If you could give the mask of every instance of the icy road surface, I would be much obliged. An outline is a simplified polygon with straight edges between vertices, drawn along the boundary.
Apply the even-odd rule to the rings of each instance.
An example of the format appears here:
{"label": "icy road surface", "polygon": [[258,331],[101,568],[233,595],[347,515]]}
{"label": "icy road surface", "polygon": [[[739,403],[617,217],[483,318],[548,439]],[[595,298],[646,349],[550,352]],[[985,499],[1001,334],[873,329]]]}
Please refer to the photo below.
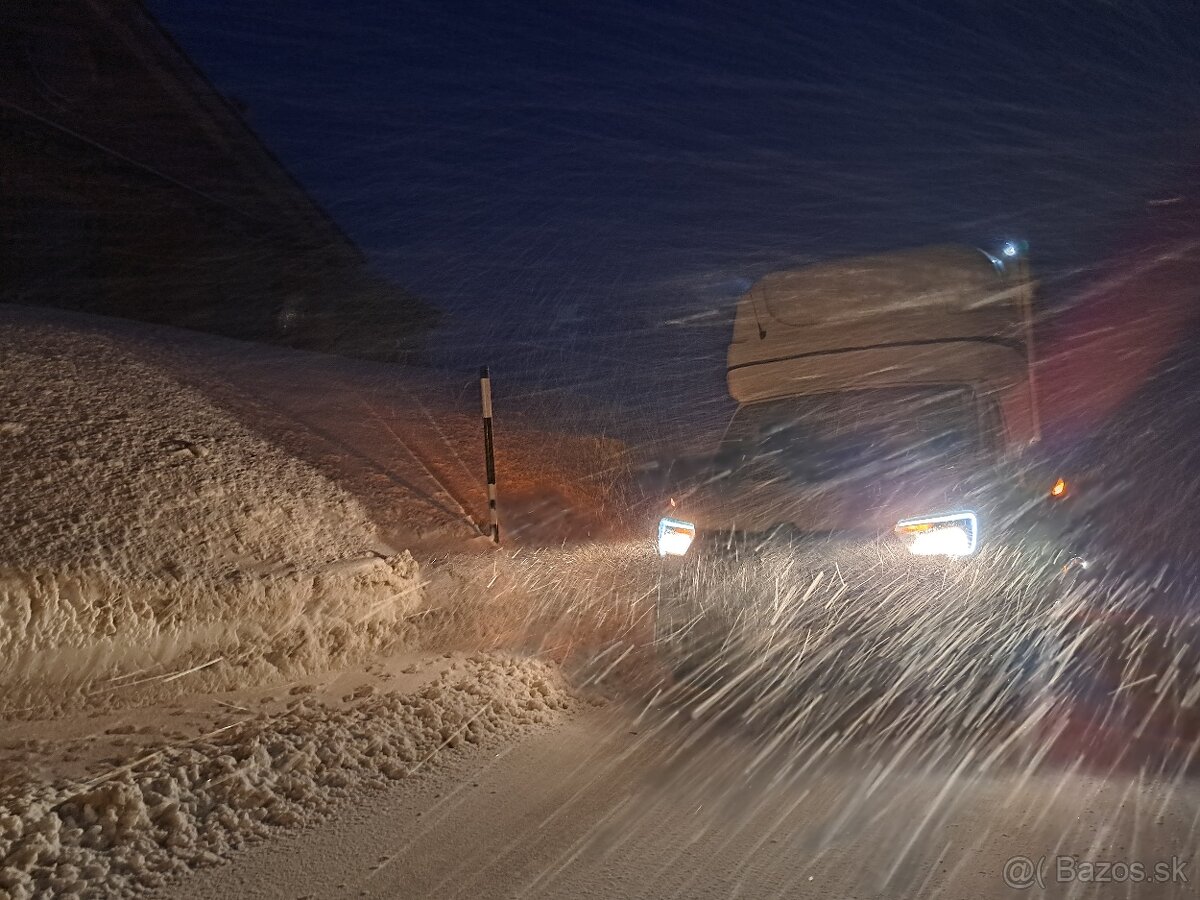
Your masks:
{"label": "icy road surface", "polygon": [[[1081,772],[1018,777],[956,778],[950,771],[916,771],[881,781],[851,764],[806,778],[797,759],[762,768],[754,780],[742,775],[755,751],[732,734],[687,747],[686,729],[656,729],[619,711],[591,709],[552,731],[539,733],[499,754],[477,753],[444,780],[386,794],[305,834],[257,846],[227,866],[192,877],[166,896],[181,898],[265,897],[490,898],[533,897],[1018,897],[1005,881],[1023,877],[1015,857],[1043,858],[1045,892],[1034,886],[1031,895],[1056,897],[1194,897],[1194,823],[1200,795],[1193,782],[1164,786],[1132,776],[1102,778]],[[1166,878],[1174,857],[1176,883],[1112,883],[1125,871],[1116,865],[1100,883],[1067,882],[1070,855],[1098,863],[1167,862]]]}

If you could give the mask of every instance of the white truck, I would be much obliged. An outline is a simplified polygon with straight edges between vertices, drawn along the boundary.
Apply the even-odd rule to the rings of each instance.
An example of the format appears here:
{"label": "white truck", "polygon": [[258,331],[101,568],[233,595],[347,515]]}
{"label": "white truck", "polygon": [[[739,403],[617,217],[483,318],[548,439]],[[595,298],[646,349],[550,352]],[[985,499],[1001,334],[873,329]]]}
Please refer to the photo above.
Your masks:
{"label": "white truck", "polygon": [[1029,452],[1039,438],[1030,308],[1032,284],[1019,247],[993,255],[969,247],[935,246],[815,265],[765,276],[739,301],[727,363],[727,385],[738,406],[717,449],[703,458],[677,460],[663,481],[656,545],[662,558],[655,611],[655,646],[680,683],[712,695],[701,707],[736,694],[745,705],[794,697],[812,729],[826,729],[831,739],[868,721],[920,721],[922,712],[938,708],[945,727],[981,728],[980,721],[1010,721],[1043,700],[1066,642],[1051,623],[1066,570],[1087,566],[1069,548],[1073,486]]}
{"label": "white truck", "polygon": [[658,524],[657,546],[661,556],[684,555],[703,543],[730,545],[737,536],[842,534],[901,542],[916,555],[969,556],[1002,534],[1058,516],[1071,491],[1066,481],[1052,473],[1030,474],[1021,457],[1040,438],[1031,314],[1032,284],[1021,247],[1010,244],[994,255],[967,246],[941,245],[818,264],[771,274],[758,281],[739,301],[727,361],[727,387],[739,405],[715,454],[676,469],[669,488],[670,502]]}

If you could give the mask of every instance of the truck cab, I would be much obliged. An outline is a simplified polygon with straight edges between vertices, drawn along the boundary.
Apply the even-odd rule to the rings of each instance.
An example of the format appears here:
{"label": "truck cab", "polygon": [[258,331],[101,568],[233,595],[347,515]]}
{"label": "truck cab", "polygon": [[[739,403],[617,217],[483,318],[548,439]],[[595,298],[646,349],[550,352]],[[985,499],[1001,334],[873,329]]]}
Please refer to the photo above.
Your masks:
{"label": "truck cab", "polygon": [[697,474],[674,486],[669,513],[658,525],[661,555],[685,554],[693,542],[778,532],[884,538],[920,556],[968,556],[1021,528],[1042,527],[1048,507],[1068,494],[1065,480],[1027,465],[1028,451],[1040,438],[1030,315],[1032,287],[1027,264],[1020,254],[994,256],[968,246],[942,245],[814,265],[766,275],[739,300],[727,360],[727,389],[739,405],[716,451]]}

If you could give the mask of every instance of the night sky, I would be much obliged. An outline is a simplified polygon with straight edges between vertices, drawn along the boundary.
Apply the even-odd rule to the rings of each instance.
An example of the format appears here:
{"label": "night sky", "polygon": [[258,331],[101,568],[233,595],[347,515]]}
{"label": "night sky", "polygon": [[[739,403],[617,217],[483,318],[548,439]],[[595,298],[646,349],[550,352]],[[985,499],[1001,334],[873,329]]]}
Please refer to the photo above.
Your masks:
{"label": "night sky", "polygon": [[1115,2],[796,3],[751,9],[741,4],[433,4],[311,0],[154,2],[149,6],[220,89],[244,102],[251,125],[380,267],[407,288],[475,326],[460,333],[518,339],[548,315],[597,335],[720,308],[763,271],[810,259],[947,240],[993,245],[1010,236],[1029,239],[1048,308],[1063,303],[1140,229],[1161,203],[1194,189],[1200,125],[1200,4]]}

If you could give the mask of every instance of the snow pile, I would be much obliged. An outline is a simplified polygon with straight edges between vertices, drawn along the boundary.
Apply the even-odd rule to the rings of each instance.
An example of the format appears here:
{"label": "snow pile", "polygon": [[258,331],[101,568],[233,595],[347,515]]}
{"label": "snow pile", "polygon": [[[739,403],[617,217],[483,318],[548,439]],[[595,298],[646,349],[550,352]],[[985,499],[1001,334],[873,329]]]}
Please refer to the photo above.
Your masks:
{"label": "snow pile", "polygon": [[48,702],[95,702],[98,691],[110,701],[127,695],[129,685],[162,686],[193,669],[188,688],[224,687],[333,666],[395,640],[422,601],[418,567],[411,557],[382,546],[362,503],[308,466],[281,452],[192,388],[125,352],[118,340],[93,332],[6,315],[0,348],[0,608],[0,713],[45,709]]}
{"label": "snow pile", "polygon": [[555,663],[575,687],[596,696],[641,698],[660,690],[664,674],[655,640],[655,616],[659,595],[661,562],[650,538],[639,541],[618,541],[554,548],[519,548],[515,551],[492,553],[485,567],[465,557],[430,560],[427,592],[436,599],[422,618],[421,635],[427,646],[469,651],[481,648],[523,652]]}
{"label": "snow pile", "polygon": [[346,708],[323,707],[313,698],[296,699],[285,714],[252,718],[209,739],[167,749],[88,782],[22,786],[0,795],[0,900],[69,894],[110,895],[157,887],[192,868],[216,864],[227,853],[269,833],[273,827],[301,827],[319,820],[356,790],[378,788],[436,765],[438,752],[551,721],[572,702],[554,670],[541,662],[507,656],[475,655],[412,695],[382,694],[365,684]]}

